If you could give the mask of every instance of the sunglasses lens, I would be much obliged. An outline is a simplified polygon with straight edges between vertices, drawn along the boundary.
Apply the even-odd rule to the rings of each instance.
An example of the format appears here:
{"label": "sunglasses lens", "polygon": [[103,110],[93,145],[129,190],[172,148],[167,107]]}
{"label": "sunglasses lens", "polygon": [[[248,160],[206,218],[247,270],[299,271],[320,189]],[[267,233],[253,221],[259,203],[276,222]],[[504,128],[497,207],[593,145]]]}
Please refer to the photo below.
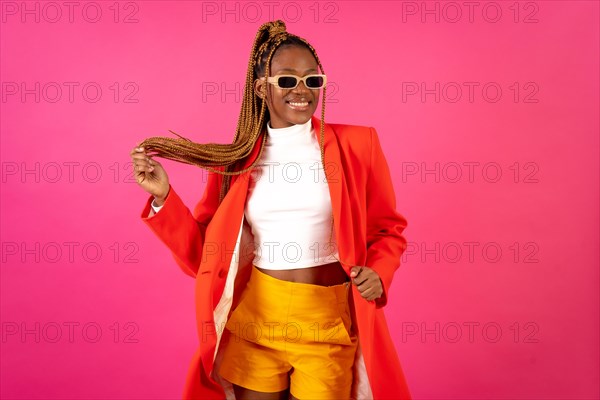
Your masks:
{"label": "sunglasses lens", "polygon": [[278,85],[282,88],[293,88],[295,87],[297,83],[297,79],[294,77],[288,76],[284,76],[286,77],[279,77],[278,81]]}
{"label": "sunglasses lens", "polygon": [[314,76],[306,79],[306,81],[307,87],[312,88],[321,88],[323,85],[323,81],[324,83],[323,77],[318,76]]}

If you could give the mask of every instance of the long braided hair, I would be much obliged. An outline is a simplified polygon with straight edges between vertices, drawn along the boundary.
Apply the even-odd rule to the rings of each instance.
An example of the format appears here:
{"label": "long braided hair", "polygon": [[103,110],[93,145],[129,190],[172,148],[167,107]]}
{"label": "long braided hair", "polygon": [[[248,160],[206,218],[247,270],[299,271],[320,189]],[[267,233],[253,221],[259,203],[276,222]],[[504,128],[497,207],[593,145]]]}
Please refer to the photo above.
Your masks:
{"label": "long braided hair", "polygon": [[[289,46],[304,46],[309,49],[315,58],[322,74],[325,73],[315,50],[305,39],[287,32],[285,23],[279,19],[262,24],[256,35],[252,48],[248,65],[242,105],[234,138],[232,144],[210,143],[202,144],[194,142],[174,132],[169,131],[180,138],[158,137],[146,138],[140,145],[144,147],[149,155],[197,166],[212,172],[224,175],[220,189],[219,200],[219,205],[229,190],[231,176],[241,174],[254,168],[255,164],[260,160],[266,140],[263,138],[259,154],[255,161],[248,168],[241,170],[235,170],[236,164],[241,163],[250,153],[254,147],[259,136],[266,134],[266,125],[270,118],[266,103],[254,93],[254,80],[263,76],[269,77],[270,71],[270,66],[272,58],[277,49]],[[323,86],[321,118],[320,143],[322,161],[324,167],[324,134],[325,96],[326,90]],[[222,170],[213,167],[224,167]]]}

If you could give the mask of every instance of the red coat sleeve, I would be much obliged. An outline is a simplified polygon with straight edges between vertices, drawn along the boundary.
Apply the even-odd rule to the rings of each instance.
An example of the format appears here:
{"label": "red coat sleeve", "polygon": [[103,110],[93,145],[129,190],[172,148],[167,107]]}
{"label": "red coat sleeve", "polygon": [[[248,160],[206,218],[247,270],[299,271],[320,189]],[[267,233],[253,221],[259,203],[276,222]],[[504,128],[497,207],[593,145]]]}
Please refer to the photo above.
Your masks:
{"label": "red coat sleeve", "polygon": [[378,309],[387,304],[388,291],[394,274],[400,265],[400,259],[408,243],[402,234],[407,225],[406,219],[396,211],[396,198],[389,168],[380,144],[377,132],[374,128],[370,128],[371,134],[371,154],[370,169],[367,186],[367,257],[366,266],[373,268],[381,278],[384,292],[375,302]]}
{"label": "red coat sleeve", "polygon": [[171,251],[175,260],[184,273],[192,277],[196,277],[201,260],[206,229],[217,209],[222,175],[215,173],[209,172],[207,183],[202,199],[196,205],[193,215],[171,186],[168,195],[162,208],[156,214],[149,216],[153,195],[148,199],[141,215],[142,219],[159,238]]}

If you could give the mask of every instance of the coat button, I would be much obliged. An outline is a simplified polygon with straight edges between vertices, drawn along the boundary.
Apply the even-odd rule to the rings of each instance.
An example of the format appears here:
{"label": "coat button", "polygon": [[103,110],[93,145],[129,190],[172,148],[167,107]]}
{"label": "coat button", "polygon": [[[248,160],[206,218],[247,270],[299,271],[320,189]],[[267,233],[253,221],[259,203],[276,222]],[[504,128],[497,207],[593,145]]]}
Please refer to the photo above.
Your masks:
{"label": "coat button", "polygon": [[218,274],[219,278],[224,278],[226,275],[226,271],[224,270],[219,270]]}

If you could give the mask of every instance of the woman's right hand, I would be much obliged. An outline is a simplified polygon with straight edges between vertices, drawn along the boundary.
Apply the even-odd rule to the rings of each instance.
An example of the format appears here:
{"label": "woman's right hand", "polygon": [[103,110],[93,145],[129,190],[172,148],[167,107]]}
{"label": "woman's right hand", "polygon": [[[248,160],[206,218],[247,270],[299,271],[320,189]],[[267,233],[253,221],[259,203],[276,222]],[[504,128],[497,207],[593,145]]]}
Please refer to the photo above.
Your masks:
{"label": "woman's right hand", "polygon": [[146,154],[143,147],[134,147],[130,153],[132,159],[134,171],[134,175],[139,186],[147,192],[155,197],[155,203],[159,206],[163,204],[168,194],[170,186],[168,176],[166,172],[160,163],[156,161]]}

